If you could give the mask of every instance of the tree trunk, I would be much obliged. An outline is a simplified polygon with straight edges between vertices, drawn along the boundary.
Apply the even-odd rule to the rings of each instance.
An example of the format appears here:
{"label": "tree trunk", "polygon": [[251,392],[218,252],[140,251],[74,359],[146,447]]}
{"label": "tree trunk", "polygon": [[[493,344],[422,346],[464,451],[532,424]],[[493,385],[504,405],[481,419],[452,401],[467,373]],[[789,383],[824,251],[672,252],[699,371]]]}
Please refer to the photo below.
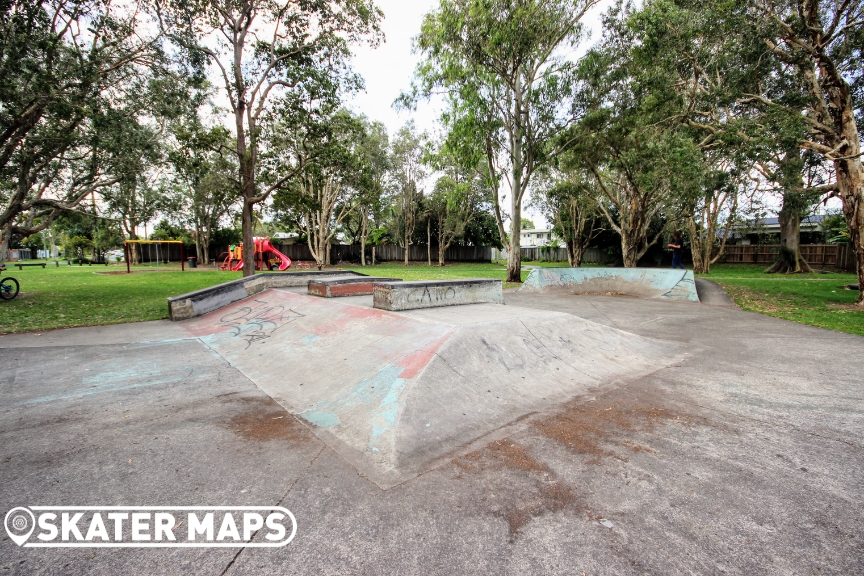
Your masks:
{"label": "tree trunk", "polygon": [[507,271],[507,282],[512,282],[521,283],[521,204],[517,199],[518,194],[512,194],[512,204],[511,208],[512,212],[511,229],[508,258]]}
{"label": "tree trunk", "polygon": [[444,256],[445,252],[444,243],[444,231],[443,226],[439,226],[438,237],[438,263],[439,267],[444,267]]}
{"label": "tree trunk", "polygon": [[403,251],[404,259],[404,266],[408,267],[409,263],[409,255],[410,237],[407,231],[407,226],[404,241],[404,253]]}
{"label": "tree trunk", "polygon": [[[843,210],[850,238],[850,245],[854,251],[859,289],[859,294],[855,304],[864,308],[864,170],[860,156],[835,162],[835,168],[839,194],[843,202]],[[846,154],[850,156],[860,154],[859,140],[846,140],[850,143],[847,149],[852,152]],[[857,138],[857,129],[855,133]]]}
{"label": "tree trunk", "polygon": [[765,273],[809,273],[813,271],[800,254],[800,227],[801,215],[799,211],[793,207],[784,206],[779,213],[779,220],[781,236],[781,246],[777,261]]}
{"label": "tree trunk", "polygon": [[12,232],[11,227],[11,221],[2,229],[2,237],[0,237],[0,267],[4,266],[8,254],[9,246]]}
{"label": "tree trunk", "polygon": [[690,239],[691,252],[694,269],[694,274],[708,273],[710,265],[710,252],[707,259],[705,253],[706,245],[711,246],[710,240],[701,238],[700,230],[694,217],[690,216],[687,220],[688,232]]}
{"label": "tree trunk", "polygon": [[365,250],[366,244],[366,240],[368,233],[368,218],[365,209],[360,209],[361,224],[360,237],[361,251],[360,258],[362,267],[366,267]]}
{"label": "tree trunk", "polygon": [[212,228],[207,227],[200,240],[202,253],[199,259],[198,264],[199,266],[203,264],[209,264],[209,248],[211,241],[211,232]]}
{"label": "tree trunk", "polygon": [[800,224],[802,217],[802,212],[808,203],[800,164],[801,152],[797,149],[787,153],[782,161],[789,167],[789,172],[794,172],[794,176],[788,177],[784,187],[783,204],[778,215],[781,235],[781,246],[778,258],[765,273],[808,273],[812,272],[807,262],[800,255]]}
{"label": "tree trunk", "polygon": [[427,218],[427,265],[431,267],[431,218]]}
{"label": "tree trunk", "polygon": [[[49,231],[50,248],[51,252],[50,252],[52,260],[57,260],[57,251],[54,234]],[[2,264],[2,260],[0,260],[0,264]]]}
{"label": "tree trunk", "polygon": [[565,246],[568,260],[568,266],[573,267],[577,267],[577,264],[575,264],[575,260],[574,247],[572,242],[565,242]]}
{"label": "tree trunk", "polygon": [[565,242],[565,246],[567,251],[568,263],[569,267],[581,267],[582,259],[587,248],[586,244],[578,240],[574,240],[569,242]]}
{"label": "tree trunk", "polygon": [[377,246],[373,244],[372,249],[372,260],[371,265],[373,266],[375,265],[376,255],[376,250]]}
{"label": "tree trunk", "polygon": [[638,247],[635,245],[638,239],[634,240],[632,236],[627,233],[627,229],[622,222],[621,234],[622,258],[624,267],[629,268],[636,267],[641,256]]}
{"label": "tree trunk", "polygon": [[196,256],[199,263],[206,263],[206,259],[202,259],[202,251],[200,237],[201,239],[201,234],[200,227],[196,221],[195,228],[195,238]]}
{"label": "tree trunk", "polygon": [[253,205],[244,198],[242,214],[242,236],[243,246],[242,250],[243,264],[243,270],[242,268],[243,277],[247,277],[255,274],[254,238],[253,235]]}

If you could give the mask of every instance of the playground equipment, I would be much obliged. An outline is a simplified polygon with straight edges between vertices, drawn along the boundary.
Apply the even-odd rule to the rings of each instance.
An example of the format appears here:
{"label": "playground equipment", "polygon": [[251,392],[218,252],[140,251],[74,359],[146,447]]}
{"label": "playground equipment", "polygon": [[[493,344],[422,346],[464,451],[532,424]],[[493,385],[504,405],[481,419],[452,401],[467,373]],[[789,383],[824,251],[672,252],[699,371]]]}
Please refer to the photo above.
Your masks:
{"label": "playground equipment", "polygon": [[[255,270],[272,270],[272,267],[275,262],[264,255],[268,253],[275,255],[279,264],[278,270],[283,271],[289,268],[292,264],[292,260],[276,249],[272,244],[269,237],[254,237],[254,248]],[[239,245],[231,245],[220,267],[224,270],[238,271],[243,268],[242,251],[243,246],[241,242]]]}
{"label": "playground equipment", "polygon": [[[124,252],[127,265],[127,273],[131,273],[130,261],[131,259],[131,249],[130,245],[148,245],[148,262],[154,262],[154,253],[153,249],[155,245],[155,260],[157,268],[160,262],[166,264],[170,264],[170,250],[160,250],[160,244],[179,244],[181,271],[185,271],[185,259],[183,242],[178,240],[124,240]],[[142,257],[144,256],[142,247]]]}

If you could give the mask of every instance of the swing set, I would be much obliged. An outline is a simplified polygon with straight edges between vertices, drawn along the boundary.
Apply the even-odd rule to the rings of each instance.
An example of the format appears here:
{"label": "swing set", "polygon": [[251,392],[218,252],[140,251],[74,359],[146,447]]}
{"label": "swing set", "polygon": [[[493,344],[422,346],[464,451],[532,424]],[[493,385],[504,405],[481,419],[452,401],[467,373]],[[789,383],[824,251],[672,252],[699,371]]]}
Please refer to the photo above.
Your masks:
{"label": "swing set", "polygon": [[[127,273],[131,273],[130,258],[133,248],[131,245],[137,244],[148,245],[148,262],[152,263],[154,261],[153,256],[153,249],[155,244],[155,252],[156,256],[155,260],[157,269],[161,260],[163,264],[170,264],[170,250],[162,250],[160,254],[160,244],[179,244],[181,271],[185,271],[185,258],[183,242],[178,240],[124,240],[124,252],[127,265]],[[144,255],[142,246],[142,256]]]}

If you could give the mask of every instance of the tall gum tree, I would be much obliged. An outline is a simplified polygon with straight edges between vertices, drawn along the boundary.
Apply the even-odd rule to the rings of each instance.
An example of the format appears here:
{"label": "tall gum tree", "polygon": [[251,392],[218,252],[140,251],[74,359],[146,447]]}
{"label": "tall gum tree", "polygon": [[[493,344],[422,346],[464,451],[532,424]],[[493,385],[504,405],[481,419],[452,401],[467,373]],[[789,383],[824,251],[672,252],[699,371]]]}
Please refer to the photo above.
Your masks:
{"label": "tall gum tree", "polygon": [[821,169],[813,170],[813,152],[805,156],[807,163],[803,162],[799,147],[811,138],[807,118],[800,113],[810,107],[807,82],[797,66],[778,58],[766,43],[766,30],[771,33],[772,25],[754,14],[758,3],[705,2],[700,0],[651,0],[633,14],[629,24],[638,31],[639,47],[644,65],[665,69],[669,75],[669,83],[680,100],[681,110],[666,120],[682,124],[691,132],[705,160],[707,182],[695,206],[699,223],[688,217],[695,269],[707,273],[712,262],[722,255],[727,235],[708,232],[719,215],[726,217],[745,207],[726,186],[712,188],[726,176],[729,183],[738,183],[740,195],[746,186],[748,172],[761,178],[780,194],[782,205],[778,212],[781,228],[781,255],[768,272],[797,272],[810,270],[800,253],[800,222],[820,196],[837,189],[836,185],[824,179]]}
{"label": "tall gum tree", "polygon": [[600,221],[601,215],[598,199],[600,195],[596,189],[591,175],[579,170],[550,170],[535,191],[532,203],[554,226],[554,232],[564,241],[569,267],[580,267],[585,253],[591,243],[604,229]]}
{"label": "tall gum tree", "polygon": [[276,123],[272,143],[283,151],[282,156],[298,158],[301,169],[289,185],[274,194],[272,207],[278,219],[304,231],[309,249],[319,268],[330,264],[330,248],[337,233],[364,197],[363,191],[370,187],[371,169],[361,148],[368,124],[344,110],[336,110],[304,128]]}
{"label": "tall gum tree", "polygon": [[424,161],[427,143],[425,134],[418,133],[412,121],[397,132],[391,145],[390,168],[391,183],[394,195],[394,209],[400,244],[404,250],[404,266],[409,264],[409,251],[412,243],[420,205],[424,197],[421,187],[427,173]]}
{"label": "tall gum tree", "polygon": [[668,121],[682,110],[682,103],[667,68],[651,64],[642,48],[645,40],[640,29],[632,25],[630,14],[620,4],[604,17],[604,39],[581,60],[578,76],[580,83],[578,100],[587,113],[564,137],[569,140],[568,157],[574,168],[583,169],[592,175],[601,196],[599,207],[612,229],[620,235],[623,264],[632,268],[665,233],[664,227],[675,226],[684,219],[688,202],[699,190],[705,172],[698,144],[679,122]]}
{"label": "tall gum tree", "polygon": [[[273,99],[290,99],[294,92],[312,93],[338,90],[338,85],[353,81],[346,67],[351,45],[365,40],[374,45],[381,39],[379,24],[382,14],[371,0],[203,0],[193,1],[178,0],[169,2],[163,22],[167,29],[177,29],[172,38],[195,58],[203,59],[212,64],[222,81],[222,89],[229,102],[235,136],[239,186],[242,204],[243,275],[254,275],[253,215],[256,205],[267,200],[272,193],[282,188],[303,169],[299,162],[282,174],[265,182],[260,178],[263,124],[274,117],[268,114],[268,106]],[[302,115],[305,108],[298,106],[289,109]]]}
{"label": "tall gum tree", "polygon": [[[489,184],[495,192],[493,206],[502,242],[508,249],[507,282],[521,282],[520,232],[523,200],[536,170],[560,152],[562,145],[555,137],[568,128],[581,114],[572,99],[574,63],[564,55],[581,40],[581,19],[599,0],[442,0],[440,7],[425,16],[415,47],[425,57],[417,68],[412,92],[403,96],[403,104],[444,92],[449,103],[448,114],[462,122],[464,138],[477,139],[489,166]],[[499,186],[506,181],[510,197],[510,233],[506,233]]]}
{"label": "tall gum tree", "polygon": [[105,0],[11,0],[0,5],[0,190],[0,264],[4,263],[11,236],[28,236],[46,228],[61,212],[75,212],[83,201],[119,180],[111,174],[122,151],[107,146],[106,128],[118,115],[137,120],[149,115],[148,87],[163,71],[162,36],[153,24],[151,5],[146,1],[115,3]]}
{"label": "tall gum tree", "polygon": [[[757,30],[757,37],[782,66],[795,72],[799,78],[807,99],[805,106],[797,110],[808,127],[808,138],[799,144],[801,148],[816,152],[833,165],[835,181],[830,187],[835,189],[829,194],[840,198],[849,233],[850,244],[854,250],[859,285],[864,285],[864,169],[861,146],[862,103],[861,98],[861,61],[864,42],[864,3],[852,0],[751,0],[746,5],[747,12]],[[759,91],[743,96],[740,100],[767,114],[784,104]],[[855,304],[864,309],[864,291],[860,291]]]}

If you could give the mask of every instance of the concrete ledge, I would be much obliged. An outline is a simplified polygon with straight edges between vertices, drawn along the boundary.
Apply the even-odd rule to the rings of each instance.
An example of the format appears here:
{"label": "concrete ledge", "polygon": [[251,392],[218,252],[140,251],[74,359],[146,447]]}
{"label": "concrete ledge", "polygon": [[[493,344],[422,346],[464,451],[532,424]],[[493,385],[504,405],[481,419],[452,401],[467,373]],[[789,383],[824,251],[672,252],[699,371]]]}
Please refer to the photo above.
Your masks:
{"label": "concrete ledge", "polygon": [[503,292],[501,280],[485,279],[461,279],[457,280],[396,282],[375,282],[373,293],[373,304],[374,308],[392,311],[407,310],[480,303],[492,303],[503,304]]}
{"label": "concrete ledge", "polygon": [[282,272],[259,274],[239,279],[185,294],[168,298],[169,318],[174,321],[183,320],[202,315],[221,308],[270,288],[278,288],[302,286],[307,285],[310,280],[325,277],[343,277],[352,276],[365,277],[365,275],[349,271],[317,271],[313,272]]}
{"label": "concrete ledge", "polygon": [[651,268],[533,268],[519,292],[564,292],[574,294],[602,294],[606,293],[623,294],[641,297],[697,302],[699,299],[692,271]]}
{"label": "concrete ledge", "polygon": [[368,295],[373,293],[373,284],[377,282],[398,282],[402,279],[368,276],[370,277],[344,277],[310,280],[308,284],[308,294],[321,297],[334,297],[364,295]]}

